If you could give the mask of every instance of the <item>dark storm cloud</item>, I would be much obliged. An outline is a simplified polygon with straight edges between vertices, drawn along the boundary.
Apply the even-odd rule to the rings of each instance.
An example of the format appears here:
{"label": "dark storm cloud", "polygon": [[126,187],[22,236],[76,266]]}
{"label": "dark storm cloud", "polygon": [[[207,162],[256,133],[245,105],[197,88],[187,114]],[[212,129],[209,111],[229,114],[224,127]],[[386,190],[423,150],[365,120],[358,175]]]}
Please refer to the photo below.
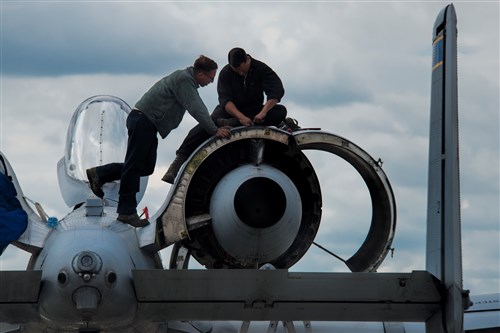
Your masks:
{"label": "dark storm cloud", "polygon": [[141,25],[145,24],[143,20],[125,19],[121,16],[122,7],[107,3],[95,4],[61,3],[31,3],[36,9],[13,3],[3,4],[2,23],[2,72],[7,75],[37,76],[102,73],[119,74],[167,72],[186,65],[184,53],[186,49],[179,50],[174,42],[177,32],[163,24],[161,30],[154,29],[155,21],[150,22],[156,34],[143,34]]}

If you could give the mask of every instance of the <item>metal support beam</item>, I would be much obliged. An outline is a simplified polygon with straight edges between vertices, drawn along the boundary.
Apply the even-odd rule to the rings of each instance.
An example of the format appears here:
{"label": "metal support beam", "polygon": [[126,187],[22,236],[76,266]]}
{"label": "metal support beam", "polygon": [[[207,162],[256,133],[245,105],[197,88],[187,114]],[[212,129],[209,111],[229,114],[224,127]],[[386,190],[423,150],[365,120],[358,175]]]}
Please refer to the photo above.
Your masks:
{"label": "metal support beam", "polygon": [[310,320],[327,321],[404,321],[425,322],[432,314],[440,309],[441,295],[438,284],[431,274],[424,271],[415,271],[411,273],[291,273],[286,270],[134,270],[133,275],[139,310],[140,318],[160,321],[169,320],[212,320],[273,321],[306,321]]}
{"label": "metal support beam", "polygon": [[42,271],[0,271],[0,322],[5,322],[14,324],[18,324],[37,320],[39,316],[36,305],[38,300],[38,296],[41,284]]}

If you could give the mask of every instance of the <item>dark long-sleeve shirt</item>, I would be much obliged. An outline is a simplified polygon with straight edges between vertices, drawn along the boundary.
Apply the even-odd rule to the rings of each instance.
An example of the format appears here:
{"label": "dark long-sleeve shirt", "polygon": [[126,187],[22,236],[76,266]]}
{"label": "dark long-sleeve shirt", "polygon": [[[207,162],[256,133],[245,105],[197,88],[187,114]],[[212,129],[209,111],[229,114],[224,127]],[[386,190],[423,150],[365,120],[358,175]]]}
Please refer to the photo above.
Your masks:
{"label": "dark long-sleeve shirt", "polygon": [[245,78],[233,71],[229,64],[224,66],[219,75],[217,89],[219,97],[219,104],[224,110],[227,102],[232,101],[239,110],[245,114],[245,111],[250,110],[260,109],[264,103],[264,93],[268,99],[276,99],[280,101],[284,94],[284,90],[282,82],[278,76],[269,66],[262,62],[252,58],[250,68]]}

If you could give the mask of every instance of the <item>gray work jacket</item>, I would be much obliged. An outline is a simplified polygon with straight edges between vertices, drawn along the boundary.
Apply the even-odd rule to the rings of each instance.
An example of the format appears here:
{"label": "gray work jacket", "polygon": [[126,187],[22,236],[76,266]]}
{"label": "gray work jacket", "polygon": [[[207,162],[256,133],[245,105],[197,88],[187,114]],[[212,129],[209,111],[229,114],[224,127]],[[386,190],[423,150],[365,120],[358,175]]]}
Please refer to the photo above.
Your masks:
{"label": "gray work jacket", "polygon": [[178,127],[184,115],[186,110],[192,115],[209,134],[213,135],[217,131],[217,127],[211,119],[207,108],[203,102],[198,92],[199,85],[195,79],[193,66],[182,70],[178,70],[167,76],[161,79],[150,88],[136,104],[135,107],[143,113],[154,124],[163,139],[174,129]]}

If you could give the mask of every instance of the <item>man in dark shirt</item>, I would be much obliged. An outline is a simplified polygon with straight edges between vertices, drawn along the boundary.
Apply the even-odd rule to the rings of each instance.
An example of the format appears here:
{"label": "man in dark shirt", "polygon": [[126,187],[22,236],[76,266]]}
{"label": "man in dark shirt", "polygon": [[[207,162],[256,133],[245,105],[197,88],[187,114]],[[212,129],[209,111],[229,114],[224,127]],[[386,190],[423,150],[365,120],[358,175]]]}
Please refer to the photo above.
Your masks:
{"label": "man in dark shirt", "polygon": [[136,104],[134,108],[127,117],[128,141],[127,150],[124,163],[113,163],[91,168],[86,171],[93,193],[101,198],[105,195],[101,187],[106,183],[120,179],[119,200],[117,210],[118,215],[117,220],[131,225],[135,227],[142,227],[150,223],[146,220],[141,220],[136,211],[137,203],[135,194],[139,191],[140,177],[149,175],[153,173],[156,162],[158,141],[157,134],[164,138],[180,124],[186,110],[195,118],[208,136],[230,137],[229,128],[217,126],[210,117],[209,113],[198,92],[198,88],[205,86],[213,82],[217,69],[217,64],[211,59],[202,55],[195,61],[194,65],[185,69],[176,71],[161,79],[150,88]]}
{"label": "man in dark shirt", "polygon": [[[210,117],[220,126],[251,126],[255,125],[272,126],[278,126],[285,118],[288,110],[282,105],[278,104],[284,94],[283,84],[277,74],[266,64],[250,56],[241,48],[233,48],[228,55],[228,64],[220,71],[217,88],[219,99],[219,104]],[[176,153],[176,158],[162,179],[167,182],[173,184],[179,170],[182,165],[193,151],[210,136],[201,126],[197,124],[188,134]],[[264,104],[264,93],[267,98]]]}

